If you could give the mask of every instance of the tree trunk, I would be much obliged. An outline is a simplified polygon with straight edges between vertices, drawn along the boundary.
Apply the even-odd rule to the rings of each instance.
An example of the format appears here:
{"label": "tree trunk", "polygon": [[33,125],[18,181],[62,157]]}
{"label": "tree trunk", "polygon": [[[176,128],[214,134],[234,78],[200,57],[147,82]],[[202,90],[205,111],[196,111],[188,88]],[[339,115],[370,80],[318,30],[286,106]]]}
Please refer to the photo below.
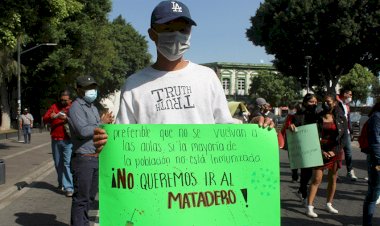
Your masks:
{"label": "tree trunk", "polygon": [[2,82],[0,86],[1,105],[1,121],[0,130],[6,130],[10,129],[11,122],[10,115],[10,108],[8,100],[8,93],[7,89],[6,84],[5,82]]}

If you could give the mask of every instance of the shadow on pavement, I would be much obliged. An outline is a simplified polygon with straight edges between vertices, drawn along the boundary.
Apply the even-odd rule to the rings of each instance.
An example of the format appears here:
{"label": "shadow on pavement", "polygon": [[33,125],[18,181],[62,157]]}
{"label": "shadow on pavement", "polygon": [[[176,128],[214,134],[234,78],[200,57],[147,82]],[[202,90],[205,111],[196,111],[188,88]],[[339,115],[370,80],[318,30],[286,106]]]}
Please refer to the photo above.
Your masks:
{"label": "shadow on pavement", "polygon": [[[281,220],[281,226],[321,226],[321,225],[325,226],[338,225],[336,224],[331,224],[324,222],[323,223],[320,221],[318,220],[325,218],[323,217],[325,216],[320,214],[320,217],[314,220],[312,219],[299,219],[287,217],[282,217]],[[351,223],[352,222],[358,222],[358,220],[361,221],[361,219],[352,219]],[[353,224],[351,225],[355,225],[357,224]]]}
{"label": "shadow on pavement", "polygon": [[23,189],[23,188],[28,186],[28,183],[25,181],[22,181],[15,183],[15,185],[19,191],[20,190]]}
{"label": "shadow on pavement", "polygon": [[49,183],[42,181],[38,181],[28,186],[31,187],[39,189],[44,189],[49,190],[58,194],[64,194],[64,192],[53,185]]}
{"label": "shadow on pavement", "polygon": [[[361,169],[367,171],[367,161],[365,160],[361,160],[353,159],[353,168],[356,169]],[[344,171],[346,170],[345,165],[342,167]],[[343,161],[344,163],[344,160]]]}
{"label": "shadow on pavement", "polygon": [[1,143],[0,144],[0,149],[10,149],[12,147],[14,146],[12,146],[7,144]]}
{"label": "shadow on pavement", "polygon": [[63,223],[56,220],[57,216],[52,214],[34,213],[29,213],[22,212],[18,213],[14,213],[17,218],[15,221],[18,225],[27,226],[33,225],[46,226],[68,226],[68,224]]}

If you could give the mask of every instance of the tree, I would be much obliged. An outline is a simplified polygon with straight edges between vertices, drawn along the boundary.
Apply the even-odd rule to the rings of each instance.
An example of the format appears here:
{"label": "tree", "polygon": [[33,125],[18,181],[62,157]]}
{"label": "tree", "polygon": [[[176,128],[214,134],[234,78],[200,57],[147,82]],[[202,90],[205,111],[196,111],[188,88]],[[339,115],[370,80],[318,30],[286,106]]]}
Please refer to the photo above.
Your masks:
{"label": "tree", "polygon": [[315,87],[319,89],[323,88],[330,92],[335,92],[335,88],[341,76],[348,73],[356,62],[374,70],[378,70],[379,62],[380,20],[380,5],[378,1],[372,0],[363,1],[349,0],[345,1],[323,0],[266,0],[258,9],[255,16],[250,18],[252,25],[246,32],[247,37],[253,44],[265,47],[266,52],[275,56],[274,64],[278,71],[287,76],[301,78],[302,85],[306,88],[305,56],[312,56],[312,61],[310,67],[310,84],[313,91]]}
{"label": "tree", "polygon": [[29,48],[27,44],[34,45],[37,43],[50,42],[56,39],[55,31],[57,27],[67,16],[80,10],[83,5],[75,0],[47,0],[35,1],[21,0],[17,1],[9,0],[3,0],[0,4],[0,22],[0,76],[1,98],[1,125],[0,130],[9,129],[10,125],[11,105],[16,106],[16,100],[11,99],[12,93],[15,89],[16,85],[15,76],[17,74],[16,69],[17,65],[15,61],[15,57],[17,39],[21,40],[24,45],[25,49]]}
{"label": "tree", "polygon": [[295,78],[285,77],[280,74],[274,72],[268,71],[260,71],[258,75],[252,78],[251,86],[249,91],[250,95],[254,98],[261,97],[265,98],[272,106],[287,106],[291,101],[298,100],[302,97],[298,91],[300,90],[300,86],[298,82]]}
{"label": "tree", "polygon": [[[126,77],[136,71],[146,66],[150,61],[147,42],[137,31],[120,16],[111,23],[108,19],[108,15],[111,10],[111,0],[48,0],[34,1],[22,0],[18,1],[6,0],[0,4],[1,15],[0,34],[0,70],[1,81],[10,80],[0,84],[4,85],[1,90],[10,92],[7,94],[1,94],[2,100],[7,99],[7,103],[15,106],[18,101],[14,98],[17,85],[16,74],[16,51],[15,47],[17,38],[21,38],[22,49],[28,49],[39,43],[54,42],[59,45],[52,47],[44,46],[22,55],[22,67],[21,84],[22,90],[21,97],[23,106],[29,106],[38,123],[40,116],[44,111],[58,96],[59,91],[67,88],[73,90],[75,86],[75,77],[89,73],[95,77],[99,85],[99,98],[104,97],[120,88]],[[4,104],[2,110],[7,109]]]}
{"label": "tree", "polygon": [[120,89],[122,84],[124,83],[126,77],[145,67],[149,64],[151,60],[151,56],[148,52],[148,43],[144,36],[140,35],[135,29],[120,16],[116,17],[110,25],[111,32],[110,39],[113,44],[117,54],[117,58],[113,60],[110,70],[112,76],[106,81],[103,86],[108,88],[106,95]]}
{"label": "tree", "polygon": [[354,68],[350,70],[351,71],[347,74],[341,77],[339,84],[342,87],[346,87],[350,89],[353,93],[353,100],[356,106],[358,101],[365,103],[370,93],[370,87],[373,83],[376,78],[368,69],[363,67],[359,64],[355,64]]}
{"label": "tree", "polygon": [[376,100],[380,100],[379,97],[380,99],[380,82],[378,77],[376,77],[373,81],[372,85],[371,86],[371,97],[375,98]]}
{"label": "tree", "polygon": [[[35,95],[29,95],[24,97],[27,103],[32,103],[36,105],[36,110],[43,109],[47,107],[56,99],[58,91],[64,88],[75,89],[75,78],[81,75],[91,74],[97,81],[99,90],[98,95],[100,99],[119,89],[124,82],[126,77],[150,63],[151,56],[148,52],[148,45],[145,37],[140,35],[137,31],[120,16],[111,22],[106,18],[111,9],[111,2],[108,0],[94,1],[88,0],[83,0],[84,7],[81,11],[71,15],[62,23],[58,27],[56,36],[59,37],[59,44],[49,56],[42,62],[38,62],[36,55],[39,51],[30,58],[29,65],[37,65],[36,70],[31,70],[28,74],[25,88],[27,93],[32,93]],[[41,86],[46,88],[40,90]]]}

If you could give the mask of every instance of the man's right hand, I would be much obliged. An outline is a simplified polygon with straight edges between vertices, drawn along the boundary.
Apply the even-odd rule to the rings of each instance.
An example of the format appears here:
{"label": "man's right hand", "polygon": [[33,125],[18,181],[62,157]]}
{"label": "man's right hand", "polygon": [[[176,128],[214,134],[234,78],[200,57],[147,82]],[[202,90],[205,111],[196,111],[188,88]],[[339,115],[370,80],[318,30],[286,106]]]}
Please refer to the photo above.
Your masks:
{"label": "man's right hand", "polygon": [[107,143],[108,135],[107,135],[105,130],[100,128],[95,128],[94,133],[93,141],[96,148],[96,153],[100,153],[102,150],[105,144]]}
{"label": "man's right hand", "polygon": [[257,116],[255,117],[251,120],[252,125],[253,124],[257,124],[261,127],[263,128],[267,128],[268,126],[269,130],[274,128],[275,126],[275,125],[272,119],[268,118],[269,117],[264,118],[263,116]]}
{"label": "man's right hand", "polygon": [[297,132],[297,128],[293,123],[291,124],[290,124],[288,128],[289,128],[289,130],[293,132]]}

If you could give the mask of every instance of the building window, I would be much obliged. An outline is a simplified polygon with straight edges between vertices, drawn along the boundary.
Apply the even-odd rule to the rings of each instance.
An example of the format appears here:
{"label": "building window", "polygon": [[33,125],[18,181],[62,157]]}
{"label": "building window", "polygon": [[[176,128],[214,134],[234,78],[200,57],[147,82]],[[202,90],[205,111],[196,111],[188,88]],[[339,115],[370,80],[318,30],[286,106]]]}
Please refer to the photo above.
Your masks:
{"label": "building window", "polygon": [[237,88],[237,94],[240,95],[245,95],[245,79],[238,79]]}
{"label": "building window", "polygon": [[226,95],[229,95],[230,87],[230,79],[228,78],[223,78],[222,83],[224,91]]}

